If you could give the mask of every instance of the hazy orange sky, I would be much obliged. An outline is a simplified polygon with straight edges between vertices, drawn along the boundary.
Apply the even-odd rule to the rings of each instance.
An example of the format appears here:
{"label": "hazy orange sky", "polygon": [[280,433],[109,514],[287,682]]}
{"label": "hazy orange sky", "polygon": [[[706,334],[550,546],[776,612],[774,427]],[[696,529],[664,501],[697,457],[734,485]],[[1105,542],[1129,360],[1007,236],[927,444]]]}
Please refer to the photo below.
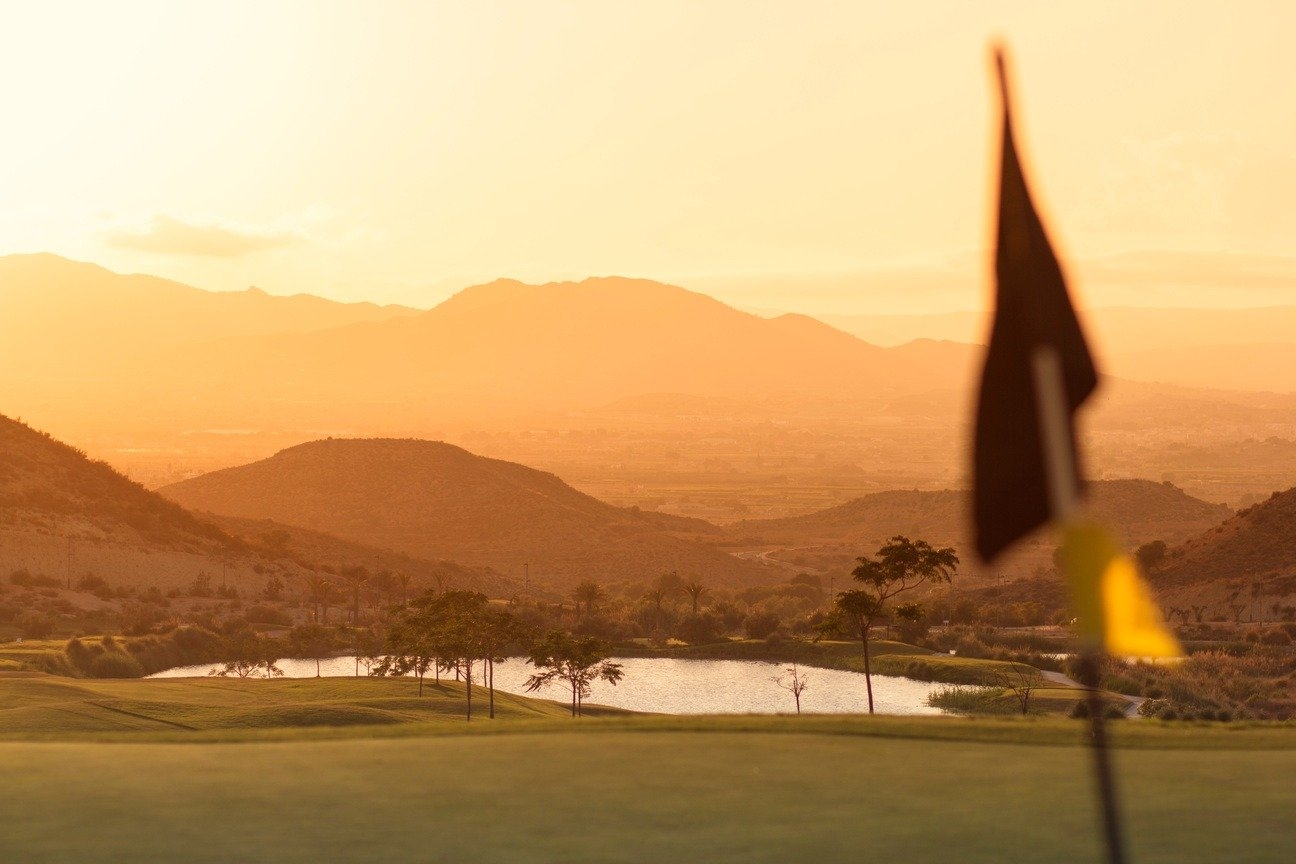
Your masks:
{"label": "hazy orange sky", "polygon": [[1039,3],[805,3],[709,2],[313,3],[7,3],[0,33],[0,80],[6,133],[0,143],[0,252],[51,251],[129,272],[150,272],[211,289],[247,288],[429,306],[463,285],[504,275],[534,281],[613,273],[657,278],[705,290],[743,307],[826,312],[917,312],[981,306],[995,127],[987,45],[998,35],[1011,46],[1024,143],[1039,196],[1072,263],[1079,295],[1091,304],[1252,305],[1296,302],[1296,51],[1296,3],[1085,2],[1069,8]]}

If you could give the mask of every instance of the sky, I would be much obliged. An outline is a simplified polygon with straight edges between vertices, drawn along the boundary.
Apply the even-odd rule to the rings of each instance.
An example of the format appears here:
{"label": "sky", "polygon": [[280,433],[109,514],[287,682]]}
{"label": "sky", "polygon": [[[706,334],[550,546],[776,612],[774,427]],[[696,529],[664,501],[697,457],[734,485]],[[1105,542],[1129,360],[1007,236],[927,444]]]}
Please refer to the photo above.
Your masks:
{"label": "sky", "polygon": [[45,251],[218,290],[260,289],[427,307],[469,284],[506,276],[536,282],[614,274],[656,278],[715,294],[744,308],[841,314],[936,312],[984,307],[998,127],[988,46],[999,39],[1010,49],[1018,129],[1033,184],[1082,303],[1094,305],[1254,306],[1296,302],[1296,51],[1296,3],[1026,2],[606,2],[311,3],[1,3],[0,54],[0,253]]}

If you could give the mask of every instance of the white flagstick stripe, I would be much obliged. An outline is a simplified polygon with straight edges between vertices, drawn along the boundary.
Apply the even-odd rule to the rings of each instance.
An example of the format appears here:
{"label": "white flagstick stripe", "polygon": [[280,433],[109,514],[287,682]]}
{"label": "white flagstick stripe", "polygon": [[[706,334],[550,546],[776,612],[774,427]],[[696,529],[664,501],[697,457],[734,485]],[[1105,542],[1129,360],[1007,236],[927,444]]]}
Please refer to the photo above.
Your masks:
{"label": "white flagstick stripe", "polygon": [[1057,349],[1051,345],[1039,345],[1034,348],[1031,358],[1038,419],[1051,512],[1056,523],[1065,524],[1078,508],[1078,489],[1075,481],[1076,473],[1068,432],[1069,420],[1065,396],[1062,363]]}

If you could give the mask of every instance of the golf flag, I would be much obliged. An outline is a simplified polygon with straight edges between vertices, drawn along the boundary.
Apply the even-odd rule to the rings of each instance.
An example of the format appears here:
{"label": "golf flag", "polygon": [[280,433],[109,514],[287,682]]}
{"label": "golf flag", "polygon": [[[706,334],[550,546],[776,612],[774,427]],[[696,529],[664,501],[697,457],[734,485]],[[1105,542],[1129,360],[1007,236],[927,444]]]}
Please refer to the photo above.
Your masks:
{"label": "golf flag", "polygon": [[974,515],[978,553],[988,562],[1027,533],[1051,520],[1067,529],[1061,557],[1081,633],[1095,647],[1117,656],[1178,656],[1180,648],[1166,627],[1134,562],[1102,528],[1073,521],[1083,479],[1077,463],[1073,414],[1097,386],[1097,375],[1056,258],[1030,196],[1014,145],[1005,72],[1001,55],[997,58],[1003,103],[1003,139],[996,262],[997,289],[995,318],[984,368],[976,418],[974,469]]}
{"label": "golf flag", "polygon": [[1060,555],[1063,569],[1067,576],[1072,609],[1076,616],[1076,629],[1082,640],[1112,656],[1133,657],[1174,657],[1182,655],[1182,648],[1165,626],[1161,613],[1136,565],[1107,530],[1098,525],[1079,522],[1066,527]]}
{"label": "golf flag", "polygon": [[[1071,415],[1097,387],[1097,374],[1069,297],[1063,274],[1030,196],[1016,152],[1001,57],[999,70],[1003,101],[1003,137],[996,261],[996,312],[984,368],[976,418],[974,473],[974,510],[977,550],[984,561],[992,560],[1015,541],[1055,516],[1053,497],[1060,494],[1068,508],[1081,487]],[[1049,398],[1059,396],[1062,418],[1059,475],[1050,478],[1041,412]],[[1061,393],[1041,393],[1036,380],[1040,363],[1049,366],[1054,380],[1060,367]],[[1061,489],[1049,488],[1054,480],[1065,486]]]}

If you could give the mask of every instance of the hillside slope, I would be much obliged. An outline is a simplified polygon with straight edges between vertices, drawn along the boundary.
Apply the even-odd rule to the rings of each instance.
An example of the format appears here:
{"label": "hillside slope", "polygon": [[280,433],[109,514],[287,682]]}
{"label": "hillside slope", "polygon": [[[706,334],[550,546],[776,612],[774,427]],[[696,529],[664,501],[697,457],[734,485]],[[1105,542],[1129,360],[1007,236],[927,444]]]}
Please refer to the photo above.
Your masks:
{"label": "hillside slope", "polygon": [[155,548],[216,555],[237,551],[242,544],[211,523],[198,518],[182,507],[125,478],[103,462],[92,461],[81,452],[15,420],[0,415],[0,526],[48,532],[75,530],[88,539],[139,544]]}
{"label": "hillside slope", "polygon": [[[967,491],[899,491],[878,492],[823,511],[783,519],[739,521],[727,527],[731,537],[769,544],[876,543],[896,534],[923,538],[935,543],[963,544],[971,537],[970,504]],[[1192,497],[1172,485],[1132,479],[1092,482],[1091,505],[1095,515],[1118,528],[1133,545],[1158,539],[1175,544],[1227,518],[1232,511],[1221,505],[1211,504]]]}
{"label": "hillside slope", "polygon": [[319,534],[265,522],[214,521],[197,516],[180,505],[120,475],[104,463],[92,461],[81,452],[15,420],[0,416],[0,571],[6,576],[20,569],[72,583],[89,574],[105,579],[114,586],[184,588],[200,573],[218,573],[236,587],[260,590],[269,574],[298,578],[314,568],[360,566],[408,573],[415,589],[438,583],[489,591],[496,597],[517,589],[511,580],[482,568],[466,568],[451,562],[422,561]]}
{"label": "hillside slope", "polygon": [[1240,587],[1244,582],[1249,592],[1252,585],[1260,584],[1262,593],[1288,594],[1296,593],[1296,488],[1274,494],[1266,501],[1241,511],[1219,525],[1194,537],[1171,551],[1151,576],[1158,588],[1169,589],[1193,585],[1206,585]]}
{"label": "hillside slope", "polygon": [[268,518],[426,559],[448,559],[475,566],[489,566],[516,577],[527,569],[536,585],[567,585],[586,578],[604,581],[653,578],[669,570],[698,574],[717,583],[741,584],[768,578],[767,570],[676,534],[695,534],[703,524],[614,507],[575,490],[555,476],[514,463],[485,458],[445,443],[405,439],[328,439],[292,447],[258,463],[219,471],[163,488],[161,493],[193,509],[243,518]]}

